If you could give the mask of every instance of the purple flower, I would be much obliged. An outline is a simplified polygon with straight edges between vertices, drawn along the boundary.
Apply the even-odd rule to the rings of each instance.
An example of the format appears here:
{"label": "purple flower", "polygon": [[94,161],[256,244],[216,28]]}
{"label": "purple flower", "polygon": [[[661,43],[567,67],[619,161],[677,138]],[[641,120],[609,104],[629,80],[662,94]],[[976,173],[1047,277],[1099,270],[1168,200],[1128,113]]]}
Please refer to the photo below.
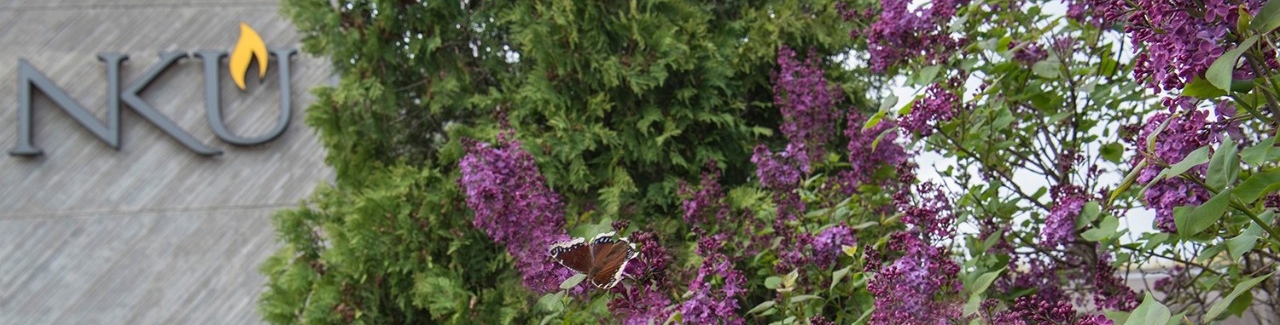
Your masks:
{"label": "purple flower", "polygon": [[879,269],[867,284],[867,289],[875,298],[874,302],[875,308],[869,320],[869,324],[948,324],[960,319],[960,303],[953,298],[946,297],[957,295],[963,287],[958,278],[959,265],[950,259],[946,251],[925,242],[914,232],[899,232],[891,235],[890,249],[906,253],[889,265]]}
{"label": "purple flower", "polygon": [[[1142,159],[1154,159],[1166,165],[1170,165],[1178,163],[1195,150],[1210,143],[1210,129],[1206,127],[1207,111],[1191,111],[1188,115],[1175,117],[1171,121],[1169,113],[1159,113],[1149,118],[1139,135],[1138,142],[1140,150],[1145,150],[1147,141],[1165,120],[1169,120],[1169,125],[1156,136],[1154,156]],[[1178,177],[1170,177],[1158,181],[1147,188],[1143,198],[1148,207],[1156,211],[1156,227],[1166,232],[1176,232],[1172,211],[1175,207],[1201,204],[1209,199],[1209,192],[1189,180]],[[1163,169],[1160,164],[1153,162],[1140,172],[1136,181],[1140,184],[1150,184]],[[1194,167],[1187,171],[1195,175],[1203,175],[1207,168],[1207,163]]]}
{"label": "purple flower", "polygon": [[704,216],[713,213],[716,221],[725,221],[730,211],[728,205],[724,200],[722,187],[719,183],[720,173],[713,160],[709,160],[702,175],[699,187],[695,192],[687,183],[680,182],[678,191],[681,196],[687,198],[681,203],[684,219],[689,225],[696,225],[706,221]]}
{"label": "purple flower", "polygon": [[784,274],[801,267],[815,262],[816,258],[814,255],[814,236],[807,233],[799,233],[789,227],[779,220],[775,225],[775,229],[782,229],[777,236],[781,238],[778,250],[778,260],[774,267],[775,272]]}
{"label": "purple flower", "polygon": [[1033,42],[1023,45],[1022,43],[1016,42],[1011,42],[1008,46],[1009,49],[1014,49],[1023,46],[1015,51],[1014,52],[1014,59],[1020,63],[1030,66],[1037,62],[1044,60],[1048,57],[1048,51],[1047,51],[1037,43]]}
{"label": "purple flower", "polygon": [[1075,226],[1079,215],[1086,201],[1080,188],[1069,184],[1056,186],[1053,190],[1054,203],[1050,210],[1040,236],[1040,244],[1045,246],[1052,247],[1069,244],[1075,240]]}
{"label": "purple flower", "polygon": [[638,256],[629,262],[624,270],[625,276],[636,279],[643,279],[643,282],[658,282],[664,279],[665,270],[671,263],[672,257],[662,245],[658,242],[655,234],[647,231],[637,231],[631,234],[630,240],[637,245],[640,249]]}
{"label": "purple flower", "polygon": [[846,183],[844,187],[846,194],[851,195],[858,185],[867,183],[871,180],[875,171],[886,166],[893,167],[899,165],[907,159],[908,155],[900,144],[896,143],[898,133],[894,131],[885,132],[896,128],[896,123],[892,120],[882,120],[876,126],[863,131],[863,125],[866,120],[858,112],[850,112],[847,119],[848,123],[845,134],[849,139],[847,146],[849,153],[850,169],[842,174],[842,178]]}
{"label": "purple flower", "polygon": [[903,215],[901,221],[912,226],[928,241],[951,237],[954,230],[955,215],[953,214],[951,205],[945,194],[937,184],[927,182],[915,185],[915,191],[920,197],[913,197],[909,191],[905,190],[899,192],[894,195],[895,203]]}
{"label": "purple flower", "polygon": [[[719,251],[727,237],[723,233],[711,236],[705,236],[699,240],[697,254],[703,257],[703,261],[697,272],[695,279],[689,284],[689,291],[693,296],[682,303],[679,308],[684,322],[690,324],[744,324],[744,319],[737,315],[738,306],[738,298],[746,292],[745,286],[746,280],[744,275],[734,268],[729,258]],[[720,277],[723,281],[719,288],[713,288],[713,277]]]}
{"label": "purple flower", "polygon": [[[1017,297],[1013,306],[1008,310],[992,315],[990,323],[996,325],[1054,324],[1087,325],[1111,325],[1112,321],[1101,315],[1081,315],[1076,312],[1072,304],[1067,301],[1042,299],[1037,293],[1030,296]],[[984,301],[984,307],[993,307],[994,300]]]}
{"label": "purple flower", "polygon": [[1101,309],[1131,311],[1139,305],[1138,294],[1127,286],[1123,277],[1119,275],[1116,268],[1111,265],[1112,255],[1108,252],[1099,252],[1097,261],[1093,262],[1092,274],[1093,294],[1093,304]]}
{"label": "purple flower", "polygon": [[666,293],[670,284],[665,275],[672,258],[665,248],[659,243],[655,234],[647,231],[638,231],[631,234],[631,240],[641,248],[638,256],[629,262],[624,270],[625,276],[636,280],[633,285],[614,287],[613,292],[619,294],[608,303],[609,310],[622,319],[622,324],[635,325],[654,323],[663,323],[670,316],[672,303]]}
{"label": "purple flower", "polygon": [[[1263,1],[1257,0],[1210,0],[1199,2],[1152,0],[1073,0],[1069,6],[1068,15],[1074,19],[1099,25],[1125,23],[1125,30],[1134,46],[1140,50],[1135,62],[1134,77],[1147,82],[1148,86],[1157,91],[1177,91],[1197,76],[1203,75],[1208,66],[1232,46],[1226,37],[1228,30],[1234,28],[1241,7],[1251,14],[1260,9]],[[1274,55],[1266,62],[1269,66],[1275,64]]]}
{"label": "purple flower", "polygon": [[802,176],[801,171],[794,164],[787,151],[777,154],[773,153],[765,145],[758,145],[754,150],[754,154],[750,161],[757,166],[757,176],[760,180],[761,185],[766,188],[782,190],[788,190],[796,188],[799,184]]}
{"label": "purple flower", "polygon": [[514,259],[516,269],[521,273],[524,285],[537,292],[548,292],[557,290],[560,283],[572,275],[572,271],[554,264],[547,256],[547,248],[553,244],[569,238],[562,230],[564,226],[563,205],[559,196],[544,185],[544,178],[539,172],[531,155],[520,149],[520,144],[509,131],[500,134],[496,145],[485,143],[471,142],[466,145],[466,155],[458,163],[462,174],[459,183],[466,195],[466,203],[474,212],[473,226],[482,230],[495,242],[504,246]]}
{"label": "purple flower", "polygon": [[909,113],[901,118],[900,125],[905,129],[923,136],[930,136],[937,123],[951,120],[954,116],[959,97],[942,87],[941,83],[935,83],[928,88],[924,97],[916,102]]}
{"label": "purple flower", "polygon": [[780,70],[774,75],[774,104],[780,108],[783,118],[780,130],[789,139],[788,152],[792,152],[801,170],[808,172],[811,168],[811,161],[821,161],[826,153],[826,146],[838,117],[834,104],[841,99],[842,95],[837,87],[829,86],[819,63],[819,58],[811,52],[804,63],[796,61],[796,52],[785,46],[779,48],[777,62]]}
{"label": "purple flower", "polygon": [[621,291],[619,295],[608,303],[609,310],[619,317],[623,325],[636,325],[659,324],[664,323],[670,316],[670,311],[667,307],[671,306],[672,302],[664,292],[661,286],[654,284],[647,284],[643,285],[615,287],[615,292]]}
{"label": "purple flower", "polygon": [[843,253],[842,246],[846,245],[851,246],[856,245],[856,240],[853,235],[853,230],[842,223],[822,231],[813,239],[813,249],[815,254],[813,258],[816,265],[822,268],[827,267],[834,263],[838,256]]}
{"label": "purple flower", "polygon": [[867,30],[851,32],[851,36],[866,35],[871,58],[870,67],[873,72],[884,72],[890,67],[917,57],[923,57],[927,63],[937,63],[944,59],[962,44],[962,40],[952,38],[948,30],[949,24],[956,13],[957,8],[968,4],[969,0],[936,0],[914,10],[909,9],[910,0],[882,0],[880,16]]}

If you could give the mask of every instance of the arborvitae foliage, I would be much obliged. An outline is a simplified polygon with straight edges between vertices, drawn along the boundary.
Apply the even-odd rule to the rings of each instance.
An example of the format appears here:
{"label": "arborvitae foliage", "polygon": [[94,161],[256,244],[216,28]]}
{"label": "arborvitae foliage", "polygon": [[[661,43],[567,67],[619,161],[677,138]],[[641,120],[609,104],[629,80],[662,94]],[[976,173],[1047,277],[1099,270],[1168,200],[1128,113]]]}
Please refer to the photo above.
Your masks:
{"label": "arborvitae foliage", "polygon": [[[727,184],[743,184],[753,173],[751,148],[758,143],[782,143],[786,140],[774,132],[780,122],[771,81],[777,51],[784,43],[805,53],[843,53],[854,43],[833,1],[363,1],[285,0],[282,10],[304,35],[304,51],[330,60],[338,84],[315,88],[316,100],[307,110],[307,122],[318,134],[338,175],[333,185],[322,186],[299,208],[279,212],[274,218],[282,248],[261,267],[270,280],[259,304],[266,320],[275,323],[526,323],[539,321],[546,313],[532,307],[539,296],[522,287],[508,253],[475,228],[457,184],[463,137],[492,142],[499,129],[511,129],[535,158],[550,187],[566,198],[568,228],[614,220],[678,230],[660,235],[682,239],[686,231],[678,208],[677,179],[697,181],[708,160],[720,166]],[[846,91],[865,88],[841,83]],[[823,59],[834,71],[839,65]]]}

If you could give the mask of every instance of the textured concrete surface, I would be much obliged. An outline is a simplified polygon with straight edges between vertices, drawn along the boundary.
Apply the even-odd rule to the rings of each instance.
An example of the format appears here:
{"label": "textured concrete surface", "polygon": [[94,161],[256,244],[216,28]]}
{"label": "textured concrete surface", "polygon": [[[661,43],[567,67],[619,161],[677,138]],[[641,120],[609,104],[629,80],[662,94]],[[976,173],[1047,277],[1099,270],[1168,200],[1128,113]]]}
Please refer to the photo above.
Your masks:
{"label": "textured concrete surface", "polygon": [[[330,79],[324,60],[299,54],[291,60],[293,109],[290,127],[277,140],[253,147],[232,146],[217,139],[205,118],[202,62],[194,57],[179,61],[142,92],[142,98],[202,142],[223,151],[221,156],[205,157],[193,153],[128,108],[122,105],[120,150],[114,150],[75,122],[42,93],[34,95],[34,144],[44,150],[42,157],[26,158],[0,154],[0,324],[260,324],[255,302],[265,279],[257,273],[257,265],[276,248],[269,216],[277,209],[296,205],[318,184],[331,180],[333,172],[323,165],[324,152],[302,120],[304,109],[312,100],[307,90]],[[130,55],[121,68],[123,86],[150,68],[162,51],[192,52],[210,49],[230,51],[238,38],[240,21],[254,27],[270,48],[298,48],[299,36],[279,14],[276,1],[90,0],[15,1],[0,0],[0,149],[6,152],[16,145],[18,122],[18,59],[25,59],[102,120],[107,115],[106,70],[97,53],[116,52]],[[249,78],[247,91],[237,89],[226,72],[225,59],[220,77],[223,109],[229,128],[241,136],[258,136],[276,124],[279,98],[276,70],[280,62],[273,60],[265,80]]]}

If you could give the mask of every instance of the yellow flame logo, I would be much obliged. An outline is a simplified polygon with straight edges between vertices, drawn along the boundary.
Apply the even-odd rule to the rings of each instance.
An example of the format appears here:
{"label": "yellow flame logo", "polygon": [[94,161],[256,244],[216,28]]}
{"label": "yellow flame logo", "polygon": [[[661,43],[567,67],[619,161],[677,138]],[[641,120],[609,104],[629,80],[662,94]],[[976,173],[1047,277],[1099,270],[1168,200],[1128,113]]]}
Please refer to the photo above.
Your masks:
{"label": "yellow flame logo", "polygon": [[256,59],[258,63],[259,79],[264,78],[268,67],[267,50],[265,43],[262,39],[259,34],[246,24],[242,22],[240,25],[241,31],[239,39],[231,54],[228,68],[233,80],[238,87],[242,90],[246,89],[245,83],[245,79],[251,60]]}

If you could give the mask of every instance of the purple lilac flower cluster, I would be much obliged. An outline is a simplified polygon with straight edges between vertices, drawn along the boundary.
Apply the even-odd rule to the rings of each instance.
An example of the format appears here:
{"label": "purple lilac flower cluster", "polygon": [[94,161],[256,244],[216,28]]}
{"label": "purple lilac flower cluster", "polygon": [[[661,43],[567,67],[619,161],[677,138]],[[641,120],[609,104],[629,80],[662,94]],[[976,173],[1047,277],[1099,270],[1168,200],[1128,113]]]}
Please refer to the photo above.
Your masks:
{"label": "purple lilac flower cluster", "polygon": [[[898,135],[897,131],[886,131],[896,129],[896,122],[888,119],[882,120],[874,127],[864,130],[862,126],[866,121],[860,113],[851,111],[848,115],[845,134],[849,139],[847,146],[849,152],[850,170],[842,172],[841,177],[845,183],[843,187],[846,195],[851,195],[858,185],[871,181],[873,175],[876,170],[885,166],[897,166],[906,160],[908,155],[903,147],[896,142]],[[885,134],[881,139],[880,134]]]}
{"label": "purple lilac flower cluster", "polygon": [[622,319],[622,324],[631,325],[640,325],[654,323],[662,323],[671,315],[668,307],[672,306],[672,302],[663,289],[669,287],[665,273],[672,259],[671,255],[659,243],[654,233],[645,231],[637,231],[631,235],[631,240],[641,248],[638,256],[627,264],[624,274],[630,278],[637,279],[632,286],[618,286],[613,289],[620,294],[615,299],[609,302],[608,306],[611,311]]}
{"label": "purple lilac flower cluster", "polygon": [[880,268],[867,284],[867,289],[875,298],[875,308],[869,320],[869,324],[949,324],[960,318],[960,303],[945,297],[960,293],[962,285],[958,278],[959,265],[950,259],[947,250],[932,245],[921,239],[921,235],[914,230],[899,232],[891,235],[888,250],[906,253],[890,264]]}
{"label": "purple lilac flower cluster", "polygon": [[762,144],[757,146],[750,161],[755,164],[757,168],[757,176],[762,186],[766,188],[780,190],[788,190],[796,188],[799,184],[802,177],[802,171],[798,168],[787,151],[779,153],[774,153],[768,149],[768,147]]}
{"label": "purple lilac flower cluster", "polygon": [[954,116],[959,97],[946,89],[939,82],[927,87],[925,97],[915,102],[910,113],[901,118],[900,124],[903,129],[927,137],[933,133],[933,128],[937,122],[950,121]]}
{"label": "purple lilac flower cluster", "polygon": [[[679,308],[685,323],[692,324],[743,324],[745,320],[736,314],[739,307],[738,298],[745,294],[746,278],[742,273],[734,268],[731,260],[725,255],[719,251],[728,237],[724,234],[708,235],[703,234],[698,244],[697,252],[703,259],[696,276],[689,286],[692,297],[682,303]],[[723,279],[723,284],[718,288],[712,288],[713,278],[718,276]]]}
{"label": "purple lilac flower cluster", "polygon": [[937,63],[944,59],[965,42],[961,39],[953,38],[947,30],[959,7],[968,5],[969,0],[937,0],[913,10],[909,8],[912,0],[881,0],[881,13],[876,20],[867,30],[851,32],[851,36],[866,35],[871,57],[870,67],[873,72],[885,72],[890,67],[917,57],[923,57],[927,63]]}
{"label": "purple lilac flower cluster", "polygon": [[686,198],[681,204],[684,220],[690,225],[697,225],[707,221],[705,217],[708,213],[714,213],[716,221],[726,221],[730,212],[728,204],[724,200],[722,187],[719,183],[720,172],[716,165],[714,160],[709,160],[702,174],[700,183],[697,190],[692,189],[687,183],[680,181],[678,191],[679,195]]}
{"label": "purple lilac flower cluster", "polygon": [[519,143],[509,131],[499,135],[496,144],[470,142],[466,144],[466,155],[458,163],[462,175],[458,182],[466,194],[466,203],[475,213],[473,225],[484,232],[497,243],[504,246],[514,259],[516,269],[521,273],[524,285],[537,292],[548,292],[557,290],[560,283],[573,274],[567,269],[556,265],[547,257],[546,248],[569,237],[564,232],[563,204],[559,196],[547,187],[531,155],[521,149]]}
{"label": "purple lilac flower cluster", "polygon": [[[995,325],[1061,324],[1080,325],[1110,325],[1114,324],[1111,320],[1101,315],[1078,315],[1071,303],[1061,300],[1054,300],[1040,299],[1035,295],[1016,298],[1011,309],[996,313],[989,318],[989,323]],[[995,300],[988,300],[983,303],[984,310],[994,309]]]}
{"label": "purple lilac flower cluster", "polygon": [[1198,75],[1202,75],[1207,68],[1232,45],[1228,44],[1228,32],[1236,23],[1240,8],[1254,14],[1264,2],[1260,0],[1211,0],[1192,2],[1187,1],[1143,0],[1124,1],[1114,0],[1073,0],[1069,5],[1068,16],[1078,20],[1100,25],[1123,23],[1134,46],[1141,49],[1135,63],[1134,76],[1138,79],[1147,81],[1148,86],[1158,91],[1172,91],[1180,89]]}
{"label": "purple lilac flower cluster", "polygon": [[900,191],[894,195],[894,201],[898,208],[904,214],[901,218],[902,222],[913,226],[925,240],[932,242],[939,239],[948,238],[954,233],[955,216],[950,203],[941,187],[931,181],[915,185],[915,193],[919,194],[919,198],[914,198],[908,190]]}
{"label": "purple lilac flower cluster", "polygon": [[621,292],[616,298],[608,303],[609,310],[621,320],[621,324],[630,325],[662,324],[669,318],[671,311],[667,308],[673,304],[670,299],[658,285],[641,285],[637,286],[621,286],[615,287],[614,292]]}
{"label": "purple lilac flower cluster", "polygon": [[1016,49],[1014,52],[1014,59],[1020,63],[1029,66],[1035,63],[1043,60],[1048,57],[1048,51],[1035,42],[1028,43],[1010,42],[1008,48],[1012,50]]}
{"label": "purple lilac flower cluster", "polygon": [[1072,243],[1075,238],[1075,226],[1079,215],[1086,201],[1083,190],[1077,186],[1066,184],[1055,186],[1051,192],[1054,202],[1046,219],[1045,224],[1040,234],[1040,246],[1055,247]]}
{"label": "purple lilac flower cluster", "polygon": [[[950,204],[942,190],[935,184],[927,182],[901,189],[894,197],[895,204],[903,214],[901,220],[912,226],[906,230],[891,234],[884,253],[868,249],[866,271],[875,273],[867,284],[868,291],[875,297],[875,308],[869,320],[869,324],[949,324],[960,317],[960,304],[955,296],[963,289],[958,276],[961,267],[951,259],[948,249],[934,244],[953,237],[955,220]],[[880,261],[882,254],[900,256],[884,267]],[[919,195],[915,198],[911,195],[913,191]]]}
{"label": "purple lilac flower cluster", "polygon": [[856,239],[853,234],[853,230],[843,223],[823,230],[813,239],[813,250],[814,252],[813,261],[819,268],[825,268],[831,265],[835,262],[839,255],[843,254],[842,246],[856,246]]}
{"label": "purple lilac flower cluster", "polygon": [[783,118],[780,130],[789,140],[787,150],[799,164],[800,169],[807,172],[811,170],[811,161],[822,159],[826,153],[826,147],[838,117],[835,106],[842,96],[838,88],[828,85],[819,61],[819,57],[811,53],[803,63],[797,60],[795,51],[783,45],[779,50],[777,60],[779,68],[773,79],[774,91],[774,104],[780,108]]}
{"label": "purple lilac flower cluster", "polygon": [[[1155,143],[1154,157],[1144,157],[1143,159],[1156,159],[1166,165],[1178,163],[1195,150],[1210,143],[1210,133],[1206,125],[1207,112],[1198,110],[1182,116],[1175,116],[1164,112],[1153,115],[1139,134],[1138,140],[1139,148],[1144,149],[1149,137],[1168,119],[1168,126],[1156,136]],[[1155,220],[1157,228],[1169,233],[1176,232],[1173,216],[1173,209],[1178,206],[1198,205],[1209,200],[1209,192],[1187,179],[1173,177],[1161,180],[1149,186],[1143,198],[1147,206],[1155,210],[1156,214]],[[1159,163],[1151,162],[1140,173],[1137,179],[1138,184],[1149,184],[1163,169]],[[1207,165],[1201,165],[1192,168],[1189,172],[1199,175],[1204,175]]]}
{"label": "purple lilac flower cluster", "polygon": [[1139,305],[1139,298],[1136,292],[1126,285],[1124,278],[1117,274],[1118,270],[1111,265],[1112,257],[1111,252],[1103,252],[1095,247],[1098,259],[1093,262],[1092,276],[1094,305],[1101,309],[1131,311]]}

